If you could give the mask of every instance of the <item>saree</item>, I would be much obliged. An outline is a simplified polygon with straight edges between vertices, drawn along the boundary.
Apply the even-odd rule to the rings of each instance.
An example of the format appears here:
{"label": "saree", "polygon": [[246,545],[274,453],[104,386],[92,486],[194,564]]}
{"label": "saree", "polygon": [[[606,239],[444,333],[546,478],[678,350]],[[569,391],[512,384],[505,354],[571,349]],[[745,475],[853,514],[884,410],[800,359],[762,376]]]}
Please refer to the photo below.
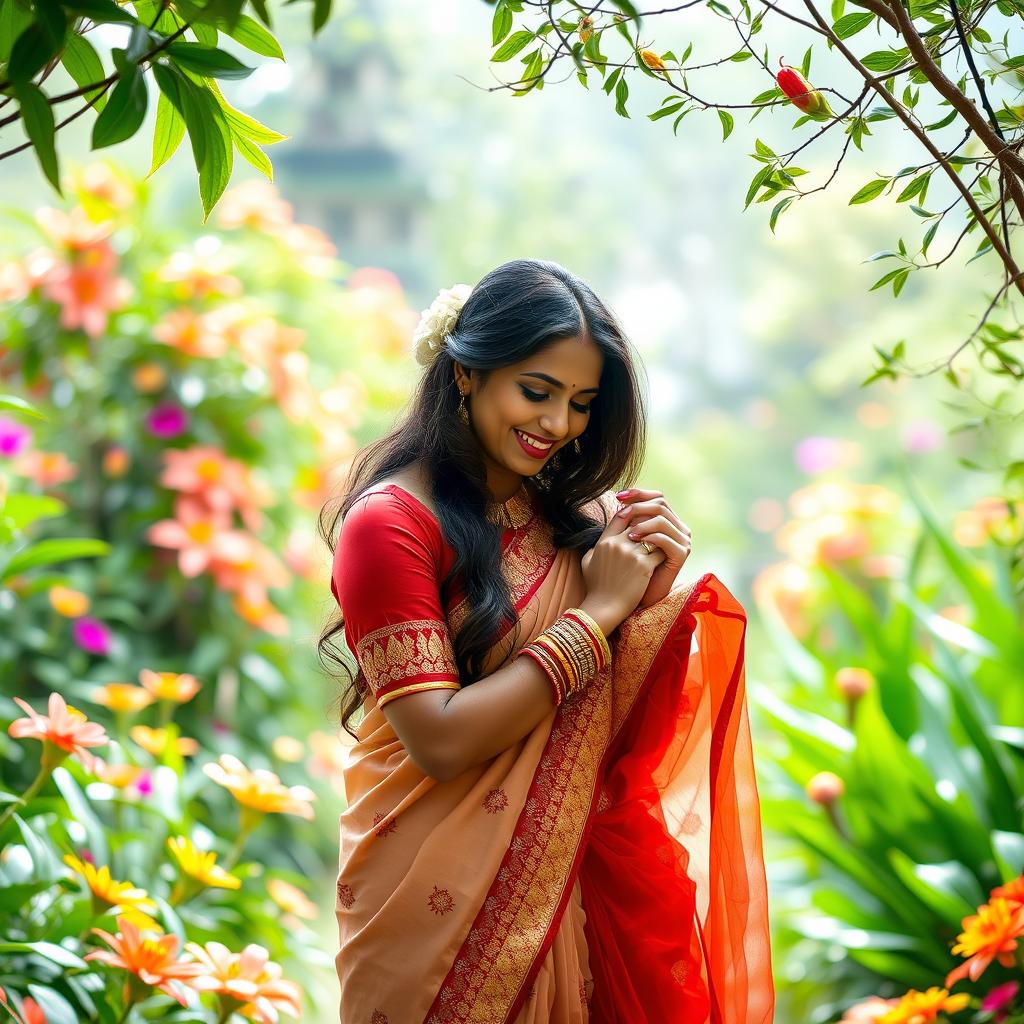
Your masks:
{"label": "saree", "polygon": [[[436,586],[454,559],[430,510],[395,484],[362,495],[347,515],[335,554],[332,589],[346,619],[346,633],[368,690],[343,775],[348,805],[341,815],[336,910],[341,1024],[771,1024],[774,1002],[759,805],[745,697],[743,607],[711,572],[632,613],[609,637],[613,659],[582,692],[565,701],[511,748],[445,782],[437,781],[417,769],[383,713],[388,702],[425,688],[460,688],[450,641],[467,611],[457,585],[443,604]],[[535,509],[525,525],[502,532],[502,565],[518,615],[519,633],[506,627],[488,653],[483,674],[495,671],[586,594],[579,553],[555,548],[550,527]],[[609,491],[590,510],[606,522],[618,503]],[[374,579],[390,596],[374,603],[366,588]]]}

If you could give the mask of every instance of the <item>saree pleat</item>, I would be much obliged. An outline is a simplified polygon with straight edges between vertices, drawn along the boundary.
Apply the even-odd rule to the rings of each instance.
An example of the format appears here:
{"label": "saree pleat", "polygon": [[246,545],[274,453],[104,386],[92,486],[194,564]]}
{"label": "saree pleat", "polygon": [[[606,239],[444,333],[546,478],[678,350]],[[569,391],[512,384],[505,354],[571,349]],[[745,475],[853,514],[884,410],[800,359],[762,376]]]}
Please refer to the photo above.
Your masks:
{"label": "saree pleat", "polygon": [[[743,686],[744,610],[710,573],[648,608],[636,610],[611,637],[613,661],[583,692],[568,700],[509,750],[447,782],[436,782],[416,768],[371,696],[344,774],[349,804],[340,820],[341,846],[337,904],[342,1024],[644,1024],[770,1024],[773,1002],[759,814]],[[492,671],[586,594],[578,553],[553,549],[548,525],[536,518],[502,547],[522,630],[514,646],[496,643],[485,671]]]}

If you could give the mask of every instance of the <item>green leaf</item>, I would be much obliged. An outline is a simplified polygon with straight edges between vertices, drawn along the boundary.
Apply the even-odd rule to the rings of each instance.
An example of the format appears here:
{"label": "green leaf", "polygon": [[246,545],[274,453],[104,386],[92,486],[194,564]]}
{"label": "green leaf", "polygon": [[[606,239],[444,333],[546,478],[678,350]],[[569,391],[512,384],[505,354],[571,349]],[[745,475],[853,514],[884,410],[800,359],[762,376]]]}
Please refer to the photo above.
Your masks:
{"label": "green leaf", "polygon": [[233,150],[231,140],[231,133],[223,111],[210,91],[194,84],[183,76],[180,81],[183,113],[199,175],[200,193],[204,208],[204,224],[231,177]]}
{"label": "green leaf", "polygon": [[[89,41],[79,33],[73,32],[67,38],[61,61],[65,69],[79,87],[84,87],[101,81],[106,77],[101,60]],[[101,89],[92,89],[83,94],[87,100],[96,100],[91,104],[98,114],[107,103],[107,93]]]}
{"label": "green leaf", "polygon": [[752,179],[745,198],[744,209],[748,206],[757,192],[765,181],[770,177],[773,172],[773,167],[769,165],[761,168]]}
{"label": "green leaf", "polygon": [[857,12],[842,17],[833,24],[833,30],[839,39],[846,39],[860,32],[875,20],[876,15],[869,12]]}
{"label": "green leaf", "polygon": [[778,218],[788,207],[794,201],[794,197],[790,196],[779,201],[772,210],[769,223],[770,229],[774,233],[775,226]]}
{"label": "green leaf", "polygon": [[13,493],[8,496],[0,514],[8,520],[13,529],[21,531],[38,520],[44,518],[60,516],[66,511],[67,505],[52,496]]}
{"label": "green leaf", "polygon": [[675,102],[667,104],[654,113],[648,115],[649,119],[656,120],[675,114],[685,104],[686,100],[676,100]]}
{"label": "green leaf", "polygon": [[226,23],[222,22],[217,23],[221,30],[231,37],[235,41],[242,44],[245,48],[266,57],[275,57],[282,61],[286,58],[279,42],[254,18],[246,14],[241,14],[237,25],[232,29],[228,29]]}
{"label": "green leaf", "polygon": [[74,953],[64,947],[54,943],[43,941],[35,942],[0,942],[0,953],[35,953],[63,967],[87,970],[89,965]]}
{"label": "green leaf", "polygon": [[314,5],[312,25],[313,35],[317,35],[329,19],[331,12],[332,4],[332,0],[314,0]]}
{"label": "green leaf", "polygon": [[11,558],[6,567],[0,575],[0,580],[6,580],[31,568],[81,558],[104,556],[110,552],[110,544],[93,538],[72,539],[62,538],[42,540],[21,550]]}
{"label": "green leaf", "polygon": [[164,52],[173,58],[180,66],[203,76],[228,79],[242,79],[248,77],[255,69],[245,65],[232,55],[221,49],[187,41],[175,41],[167,46]]}
{"label": "green leaf", "polygon": [[15,84],[29,83],[51,58],[58,54],[63,44],[64,33],[53,34],[42,22],[33,22],[15,39],[5,77]]}
{"label": "green leaf", "polygon": [[616,84],[615,92],[616,96],[615,112],[621,116],[628,118],[629,116],[625,106],[629,94],[628,85],[624,74]]}
{"label": "green leaf", "polygon": [[527,30],[519,30],[508,38],[491,57],[492,62],[503,62],[509,60],[527,46],[535,37],[534,32]]}
{"label": "green leaf", "polygon": [[729,112],[722,109],[718,109],[718,113],[723,129],[723,134],[722,141],[726,140],[732,132],[734,125],[734,118]]}
{"label": "green leaf", "polygon": [[108,102],[94,123],[92,135],[92,149],[99,149],[124,141],[136,133],[144,120],[148,104],[148,92],[144,74],[138,66],[131,66],[115,86]]}
{"label": "green leaf", "polygon": [[19,397],[12,395],[0,394],[0,410],[15,412],[32,418],[45,421],[47,417],[27,401]]}
{"label": "green leaf", "polygon": [[506,4],[500,0],[496,5],[492,21],[492,46],[497,46],[508,34],[511,30],[513,23],[513,16]]}
{"label": "green leaf", "polygon": [[66,5],[68,9],[77,14],[83,15],[98,23],[138,24],[138,19],[128,10],[112,0],[70,0]]}
{"label": "green leaf", "polygon": [[56,191],[62,195],[58,162],[55,146],[55,123],[52,108],[42,90],[32,82],[15,82],[14,93],[19,105],[26,133],[32,144],[41,169]]}
{"label": "green leaf", "polygon": [[243,158],[263,174],[268,180],[273,181],[273,168],[270,160],[259,146],[237,133],[232,133],[233,144]]}
{"label": "green leaf", "polygon": [[161,90],[158,101],[154,132],[151,167],[146,177],[151,175],[171,157],[181,143],[185,130],[184,120],[174,105]]}
{"label": "green leaf", "polygon": [[55,769],[52,777],[67,805],[72,819],[84,828],[88,848],[98,864],[109,864],[109,852],[104,828],[75,779],[69,770],[62,765]]}
{"label": "green leaf", "polygon": [[861,59],[861,63],[870,70],[883,73],[894,70],[905,62],[909,54],[909,50],[904,48],[894,51],[875,51]]}
{"label": "green leaf", "polygon": [[869,202],[881,194],[881,193],[889,183],[891,179],[887,178],[879,178],[873,180],[861,188],[849,201],[849,205],[859,204]]}

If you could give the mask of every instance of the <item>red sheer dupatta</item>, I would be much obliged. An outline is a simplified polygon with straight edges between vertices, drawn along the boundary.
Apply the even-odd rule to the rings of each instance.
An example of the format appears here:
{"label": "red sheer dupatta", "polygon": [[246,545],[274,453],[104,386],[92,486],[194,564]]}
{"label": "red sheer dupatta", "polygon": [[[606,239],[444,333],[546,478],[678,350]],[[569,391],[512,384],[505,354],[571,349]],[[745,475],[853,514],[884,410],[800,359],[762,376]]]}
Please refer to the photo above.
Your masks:
{"label": "red sheer dupatta", "polygon": [[617,658],[638,646],[658,649],[630,708],[619,708],[579,868],[590,962],[595,982],[590,1011],[593,1024],[770,1024],[774,1008],[765,877],[759,809],[745,695],[744,648],[746,617],[742,607],[718,579],[708,573],[695,584],[666,630],[656,615],[631,616],[619,629]]}

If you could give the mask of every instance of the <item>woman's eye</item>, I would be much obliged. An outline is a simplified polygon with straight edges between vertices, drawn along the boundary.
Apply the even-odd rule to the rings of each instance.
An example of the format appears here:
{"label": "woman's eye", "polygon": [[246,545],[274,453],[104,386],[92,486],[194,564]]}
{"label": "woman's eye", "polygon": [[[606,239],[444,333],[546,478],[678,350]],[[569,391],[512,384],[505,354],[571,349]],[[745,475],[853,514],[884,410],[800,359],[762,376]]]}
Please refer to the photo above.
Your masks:
{"label": "woman's eye", "polygon": [[[539,402],[544,400],[549,397],[546,393],[537,393],[521,385],[520,384],[521,391],[528,400],[535,402]],[[582,413],[586,413],[590,411],[590,405],[580,405],[576,403],[570,403],[574,409]]]}

